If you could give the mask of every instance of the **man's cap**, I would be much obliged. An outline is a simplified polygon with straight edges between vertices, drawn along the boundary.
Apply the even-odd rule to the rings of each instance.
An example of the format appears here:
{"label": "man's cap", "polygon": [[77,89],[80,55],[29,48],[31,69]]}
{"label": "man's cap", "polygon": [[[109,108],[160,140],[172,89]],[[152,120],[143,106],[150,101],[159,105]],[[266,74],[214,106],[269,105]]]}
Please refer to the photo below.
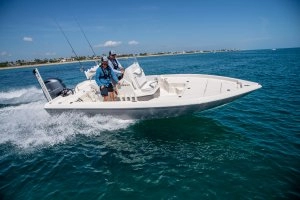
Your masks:
{"label": "man's cap", "polygon": [[116,55],[116,52],[114,50],[110,50],[112,51],[109,51],[109,55]]}
{"label": "man's cap", "polygon": [[101,60],[103,62],[108,62],[108,60],[107,56],[103,56]]}

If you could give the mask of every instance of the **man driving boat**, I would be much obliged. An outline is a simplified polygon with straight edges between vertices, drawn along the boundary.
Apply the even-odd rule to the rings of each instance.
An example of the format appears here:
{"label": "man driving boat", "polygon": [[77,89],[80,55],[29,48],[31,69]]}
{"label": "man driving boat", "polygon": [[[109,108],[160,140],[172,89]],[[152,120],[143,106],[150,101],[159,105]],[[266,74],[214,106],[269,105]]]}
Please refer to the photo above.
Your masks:
{"label": "man driving boat", "polygon": [[101,95],[103,96],[105,102],[106,101],[114,101],[115,97],[114,92],[114,88],[112,82],[113,79],[118,85],[119,81],[118,78],[115,73],[108,65],[108,58],[105,56],[103,56],[101,60],[101,65],[97,68],[95,78],[95,80],[97,84],[100,88]]}

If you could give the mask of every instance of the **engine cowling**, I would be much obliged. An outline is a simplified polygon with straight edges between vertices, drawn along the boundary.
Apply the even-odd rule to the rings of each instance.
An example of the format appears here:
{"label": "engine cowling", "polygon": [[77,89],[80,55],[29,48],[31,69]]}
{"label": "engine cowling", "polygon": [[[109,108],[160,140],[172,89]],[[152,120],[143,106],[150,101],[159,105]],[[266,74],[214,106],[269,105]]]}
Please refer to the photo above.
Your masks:
{"label": "engine cowling", "polygon": [[62,80],[55,78],[51,78],[44,81],[44,82],[49,93],[52,99],[56,98],[57,96],[61,95],[62,91],[67,87],[65,85],[62,81]]}

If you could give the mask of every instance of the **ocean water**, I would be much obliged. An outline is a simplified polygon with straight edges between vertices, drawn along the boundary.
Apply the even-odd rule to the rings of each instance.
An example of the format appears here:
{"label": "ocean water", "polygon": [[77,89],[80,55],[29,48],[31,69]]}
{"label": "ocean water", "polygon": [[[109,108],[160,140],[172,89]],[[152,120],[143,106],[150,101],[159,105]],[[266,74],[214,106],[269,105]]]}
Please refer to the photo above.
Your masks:
{"label": "ocean water", "polygon": [[[265,50],[150,57],[138,59],[146,74],[199,73],[228,76],[262,83],[262,88],[228,105],[215,109],[182,117],[146,120],[122,120],[100,115],[88,116],[83,114],[65,113],[54,117],[43,111],[43,106],[46,101],[32,72],[32,68],[0,70],[0,199],[10,200],[17,199],[170,199],[300,199],[300,48],[289,49]],[[60,77],[70,89],[78,82],[84,80],[84,75],[79,71],[80,65],[76,63],[61,65],[38,67],[43,78]],[[124,66],[130,65],[131,60],[120,60]],[[83,63],[88,67],[94,63]]]}

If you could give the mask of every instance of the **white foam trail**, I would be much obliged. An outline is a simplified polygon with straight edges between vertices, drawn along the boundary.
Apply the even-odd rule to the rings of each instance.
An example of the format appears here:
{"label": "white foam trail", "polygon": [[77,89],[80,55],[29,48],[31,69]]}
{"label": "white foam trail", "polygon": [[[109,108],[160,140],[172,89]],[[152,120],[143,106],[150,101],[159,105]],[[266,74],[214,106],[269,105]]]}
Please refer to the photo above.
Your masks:
{"label": "white foam trail", "polygon": [[0,90],[0,104],[5,104],[9,105],[26,103],[43,100],[45,99],[43,94],[42,93],[41,89],[39,89],[35,87],[31,87],[29,88],[25,88],[12,90],[5,92],[1,92]]}
{"label": "white foam trail", "polygon": [[[77,113],[65,113],[53,116],[48,114],[43,108],[45,101],[44,99],[39,101],[13,106],[5,107],[0,109],[0,144],[10,143],[22,149],[34,149],[38,147],[52,146],[59,143],[63,143],[67,140],[79,134],[83,134],[89,136],[99,135],[104,131],[111,131],[125,128],[135,122],[132,120],[126,120],[116,119],[111,117],[98,115],[94,116],[89,116]],[[24,94],[36,89],[29,89],[24,91],[22,90],[9,93],[12,100],[18,97],[22,99],[17,102],[24,102]],[[37,100],[35,97],[30,100]],[[43,94],[38,94],[41,96],[44,98]]]}

